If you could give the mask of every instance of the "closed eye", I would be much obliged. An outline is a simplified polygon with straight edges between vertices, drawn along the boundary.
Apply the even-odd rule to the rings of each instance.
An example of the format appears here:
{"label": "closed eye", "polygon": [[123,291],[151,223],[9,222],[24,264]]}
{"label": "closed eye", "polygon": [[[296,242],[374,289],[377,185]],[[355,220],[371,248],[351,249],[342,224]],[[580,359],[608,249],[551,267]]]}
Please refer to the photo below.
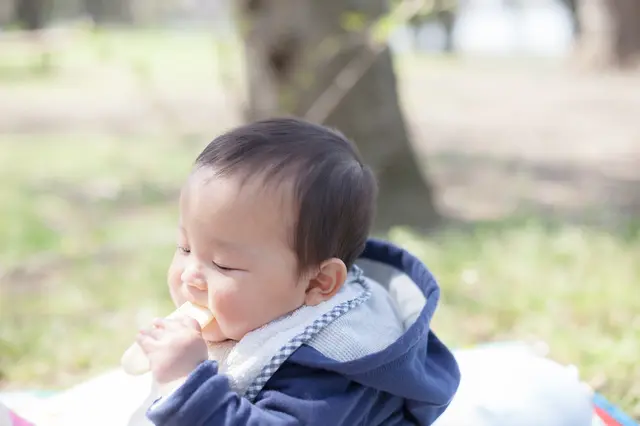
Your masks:
{"label": "closed eye", "polygon": [[190,248],[183,246],[177,246],[178,251],[182,254],[189,254],[191,252]]}
{"label": "closed eye", "polygon": [[222,271],[234,271],[239,269],[233,268],[232,268],[225,266],[219,264],[215,262],[212,262],[214,266],[218,269]]}

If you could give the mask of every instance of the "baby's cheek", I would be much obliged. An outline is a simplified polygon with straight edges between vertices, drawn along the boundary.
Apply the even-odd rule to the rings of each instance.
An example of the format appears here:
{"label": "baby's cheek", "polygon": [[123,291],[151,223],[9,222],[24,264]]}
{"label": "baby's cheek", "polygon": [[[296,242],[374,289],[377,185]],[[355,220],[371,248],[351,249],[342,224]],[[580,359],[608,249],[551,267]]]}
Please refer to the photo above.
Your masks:
{"label": "baby's cheek", "polygon": [[177,305],[181,305],[185,301],[181,291],[182,284],[181,279],[182,272],[182,268],[174,263],[173,262],[169,269],[167,275],[167,282],[169,289],[173,302]]}
{"label": "baby's cheek", "polygon": [[222,289],[210,289],[209,294],[209,303],[210,307],[219,318],[223,321],[228,321],[233,319],[236,315],[235,311],[239,308],[237,301],[238,298],[234,292],[228,288]]}
{"label": "baby's cheek", "polygon": [[251,320],[251,306],[249,301],[239,292],[230,289],[227,289],[210,294],[210,306],[216,317],[220,326],[228,337],[237,339],[247,332],[247,328]]}

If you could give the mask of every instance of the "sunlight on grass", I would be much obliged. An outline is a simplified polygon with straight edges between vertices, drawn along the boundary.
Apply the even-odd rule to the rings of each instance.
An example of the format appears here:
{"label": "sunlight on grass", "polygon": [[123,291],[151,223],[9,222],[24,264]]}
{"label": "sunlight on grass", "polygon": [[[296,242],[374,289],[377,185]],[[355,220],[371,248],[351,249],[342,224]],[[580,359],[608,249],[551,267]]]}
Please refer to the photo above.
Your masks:
{"label": "sunlight on grass", "polygon": [[628,408],[637,416],[640,412],[640,390],[637,385],[640,369],[637,361],[640,350],[640,298],[637,291],[637,284],[640,277],[640,235],[637,231],[623,236],[616,236],[606,232],[569,227],[549,228],[535,223],[513,226],[479,228],[473,233],[448,231],[434,239],[424,239],[402,230],[392,233],[391,238],[412,251],[425,261],[436,277],[442,288],[441,304],[434,320],[434,327],[444,339],[456,346],[465,346],[492,340],[511,339],[542,340],[549,344],[552,357],[564,363],[578,365],[583,379]]}
{"label": "sunlight on grass", "polygon": [[[34,85],[44,90],[53,81],[69,73],[82,80],[92,73],[111,75],[118,71],[134,74],[135,78],[146,79],[153,78],[157,83],[188,84],[193,80],[202,81],[215,79],[222,71],[236,75],[240,74],[240,62],[242,58],[242,49],[236,38],[229,36],[221,37],[204,30],[179,31],[157,30],[92,30],[88,28],[76,28],[65,31],[45,33],[42,44],[25,37],[15,37],[10,41],[4,41],[0,48],[4,54],[0,58],[0,82],[11,83],[13,90]],[[48,61],[46,70],[42,66],[44,58]]]}

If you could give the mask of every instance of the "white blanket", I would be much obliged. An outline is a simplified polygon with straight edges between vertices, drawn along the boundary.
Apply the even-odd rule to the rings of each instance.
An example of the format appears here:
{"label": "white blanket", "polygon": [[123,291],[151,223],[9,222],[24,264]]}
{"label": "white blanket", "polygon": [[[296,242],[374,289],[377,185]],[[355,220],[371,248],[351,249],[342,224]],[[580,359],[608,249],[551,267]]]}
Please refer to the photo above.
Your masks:
{"label": "white blanket", "polygon": [[[514,424],[590,426],[592,422],[591,392],[578,378],[575,370],[565,367],[529,351],[522,345],[508,345],[457,351],[455,355],[460,364],[463,380],[459,391],[450,407],[434,426],[510,426]],[[132,415],[147,396],[151,384],[149,376],[129,377],[117,368],[55,396],[44,399],[33,396],[0,394],[0,401],[39,426],[108,426],[126,425]],[[105,410],[104,401],[109,401],[109,409]]]}

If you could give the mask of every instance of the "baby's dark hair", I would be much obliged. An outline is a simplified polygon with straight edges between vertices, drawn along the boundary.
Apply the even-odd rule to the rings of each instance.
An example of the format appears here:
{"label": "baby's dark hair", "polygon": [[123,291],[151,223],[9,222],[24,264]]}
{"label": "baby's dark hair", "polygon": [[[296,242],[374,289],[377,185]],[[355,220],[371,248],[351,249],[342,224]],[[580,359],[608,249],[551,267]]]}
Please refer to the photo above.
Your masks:
{"label": "baby's dark hair", "polygon": [[204,149],[195,162],[196,168],[210,168],[216,176],[242,175],[243,180],[257,175],[265,179],[265,184],[292,182],[297,215],[293,231],[292,245],[298,259],[298,267],[301,272],[320,265],[323,261],[334,257],[340,259],[350,268],[363,250],[374,219],[377,190],[377,184],[372,170],[364,164],[355,145],[339,132],[295,118],[275,118],[255,122],[238,127],[217,137]]}

